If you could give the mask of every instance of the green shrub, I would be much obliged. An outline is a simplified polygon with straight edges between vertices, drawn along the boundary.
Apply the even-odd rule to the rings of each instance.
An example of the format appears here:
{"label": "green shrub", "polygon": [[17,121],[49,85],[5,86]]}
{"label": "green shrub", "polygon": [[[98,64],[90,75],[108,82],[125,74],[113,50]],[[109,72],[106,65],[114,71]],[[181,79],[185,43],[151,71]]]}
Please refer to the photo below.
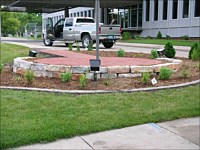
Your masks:
{"label": "green shrub", "polygon": [[166,39],[169,40],[172,38],[168,35],[166,35]]}
{"label": "green shrub", "polygon": [[123,32],[122,37],[123,40],[126,40],[131,39],[131,34],[128,32]]}
{"label": "green shrub", "polygon": [[183,77],[184,78],[188,78],[189,77],[189,73],[187,69],[185,67],[181,72],[181,73]]}
{"label": "green shrub", "polygon": [[122,49],[121,49],[117,51],[117,56],[120,57],[124,57],[125,55],[125,51]]}
{"label": "green shrub", "polygon": [[189,59],[192,59],[193,61],[200,60],[200,45],[196,43],[191,47],[191,48],[189,52]]}
{"label": "green shrub", "polygon": [[159,31],[157,34],[157,39],[162,39],[162,33]]}
{"label": "green shrub", "polygon": [[77,52],[78,51],[80,51],[80,47],[78,43],[76,43]]}
{"label": "green shrub", "polygon": [[64,72],[66,73],[61,73],[60,76],[61,82],[67,82],[71,81],[72,77],[72,73],[70,72]]}
{"label": "green shrub", "polygon": [[181,37],[183,40],[189,40],[189,36],[187,35],[185,35]]}
{"label": "green shrub", "polygon": [[134,39],[141,39],[140,35],[136,35],[135,34]]}
{"label": "green shrub", "polygon": [[72,44],[73,43],[69,43],[68,46],[69,50],[71,51],[73,49]]}
{"label": "green shrub", "polygon": [[88,46],[88,51],[92,51],[93,49],[93,42],[90,42]]}
{"label": "green shrub", "polygon": [[79,78],[80,84],[81,89],[82,88],[86,86],[87,82],[86,75],[81,75],[80,80]]}
{"label": "green shrub", "polygon": [[164,80],[169,79],[172,74],[172,70],[166,67],[162,67],[160,70],[159,77],[159,79]]}
{"label": "green shrub", "polygon": [[151,57],[150,55],[151,59],[153,59],[158,58],[158,54],[156,50],[152,49],[154,50],[151,50]]}
{"label": "green shrub", "polygon": [[148,81],[149,83],[150,77],[150,76],[149,72],[145,72],[143,73],[142,74],[142,82],[146,84]]}
{"label": "green shrub", "polygon": [[110,85],[111,81],[110,79],[111,79],[110,75],[107,75],[107,77],[105,81],[103,82],[105,86],[106,84],[106,86]]}
{"label": "green shrub", "polygon": [[165,55],[165,56],[169,58],[173,58],[175,56],[176,52],[174,48],[173,49],[173,44],[171,42],[167,42],[165,45],[164,49]]}
{"label": "green shrub", "polygon": [[0,63],[0,75],[2,72],[3,68],[3,64]]}
{"label": "green shrub", "polygon": [[29,70],[25,71],[24,77],[28,84],[32,84],[34,80],[34,72],[32,70]]}

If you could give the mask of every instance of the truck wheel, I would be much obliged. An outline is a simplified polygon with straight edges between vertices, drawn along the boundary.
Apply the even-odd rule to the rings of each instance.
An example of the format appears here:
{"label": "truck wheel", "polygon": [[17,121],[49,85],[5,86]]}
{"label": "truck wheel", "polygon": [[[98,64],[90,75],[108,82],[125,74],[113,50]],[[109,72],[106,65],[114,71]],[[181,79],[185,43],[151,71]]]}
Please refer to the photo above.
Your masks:
{"label": "truck wheel", "polygon": [[53,42],[49,39],[44,39],[43,42],[45,46],[52,46],[53,44]]}
{"label": "truck wheel", "polygon": [[84,35],[82,38],[82,45],[85,49],[86,48],[90,45],[88,44],[91,44],[92,42],[90,35],[86,34],[88,35]]}
{"label": "truck wheel", "polygon": [[115,44],[112,42],[104,42],[101,44],[103,44],[105,48],[113,48],[111,47]]}

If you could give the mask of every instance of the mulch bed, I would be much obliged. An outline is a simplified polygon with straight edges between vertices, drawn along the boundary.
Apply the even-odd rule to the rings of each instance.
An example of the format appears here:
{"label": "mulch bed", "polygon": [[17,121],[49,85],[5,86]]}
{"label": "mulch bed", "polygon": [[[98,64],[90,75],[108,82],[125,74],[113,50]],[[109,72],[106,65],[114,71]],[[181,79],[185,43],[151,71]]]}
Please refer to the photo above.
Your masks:
{"label": "mulch bed", "polygon": [[[146,84],[142,82],[141,77],[133,78],[127,78],[105,79],[100,79],[96,81],[97,82],[91,80],[87,80],[87,84],[86,87],[82,88],[80,86],[80,82],[78,81],[72,81],[65,83],[61,82],[61,80],[56,78],[41,78],[36,77],[31,85],[27,84],[27,83],[23,76],[15,74],[12,72],[12,68],[8,68],[4,67],[4,68],[1,75],[0,76],[0,85],[3,86],[24,87],[30,87],[43,88],[52,89],[73,90],[113,90],[132,89],[150,87],[154,87],[172,85],[198,80],[200,76],[200,72],[199,62],[195,62],[188,59],[182,58],[177,58],[183,60],[183,63],[181,67],[177,71],[173,73],[169,80],[159,80],[157,75],[153,75],[152,74],[151,79],[155,77],[156,78],[158,82],[156,85],[152,85],[150,81]],[[126,53],[125,57],[147,58],[151,56],[148,54],[146,54],[129,52],[127,53]],[[116,57],[116,52],[104,51],[100,51],[100,56],[103,57]],[[182,71],[185,70],[189,73],[189,77],[185,78],[184,79]],[[81,53],[92,54],[90,55],[95,55],[95,51],[81,51]]]}

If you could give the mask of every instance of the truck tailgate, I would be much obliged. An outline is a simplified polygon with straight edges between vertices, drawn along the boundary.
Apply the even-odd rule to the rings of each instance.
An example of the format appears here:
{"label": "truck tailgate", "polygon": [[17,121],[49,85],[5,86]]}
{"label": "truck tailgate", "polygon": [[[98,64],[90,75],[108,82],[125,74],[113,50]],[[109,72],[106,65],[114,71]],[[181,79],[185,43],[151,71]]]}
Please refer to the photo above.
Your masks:
{"label": "truck tailgate", "polygon": [[117,36],[121,35],[121,30],[120,25],[111,25],[113,26],[107,25],[102,25],[101,28],[101,33],[99,34],[104,35],[117,35]]}

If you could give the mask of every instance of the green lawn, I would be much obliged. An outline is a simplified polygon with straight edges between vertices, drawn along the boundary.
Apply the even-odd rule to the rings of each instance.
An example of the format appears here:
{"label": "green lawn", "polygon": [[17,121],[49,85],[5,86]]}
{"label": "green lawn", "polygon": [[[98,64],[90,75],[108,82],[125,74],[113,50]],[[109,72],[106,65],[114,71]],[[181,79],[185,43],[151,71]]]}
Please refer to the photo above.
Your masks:
{"label": "green lawn", "polygon": [[12,90],[1,90],[1,149],[9,148],[34,143],[47,142],[62,138],[67,138],[79,135],[89,134],[90,133],[125,127],[152,122],[159,122],[181,118],[198,116],[200,115],[199,96],[199,85],[178,89],[174,89],[151,92],[141,92],[121,94],[122,93],[112,94],[86,95],[78,95],[62,94],[39,92],[16,91]]}
{"label": "green lawn", "polygon": [[168,42],[172,42],[174,46],[187,46],[191,47],[194,43],[199,43],[200,41],[198,40],[175,40],[159,39],[133,39],[131,40],[121,40],[122,42],[133,43],[138,43],[151,44],[155,44],[164,45]]}
{"label": "green lawn", "polygon": [[1,63],[5,64],[6,63],[12,63],[14,59],[14,58],[19,57],[21,57],[28,56],[29,50],[29,48],[27,47],[17,45],[4,43],[1,43],[0,46],[1,46],[0,51],[0,57]]}

